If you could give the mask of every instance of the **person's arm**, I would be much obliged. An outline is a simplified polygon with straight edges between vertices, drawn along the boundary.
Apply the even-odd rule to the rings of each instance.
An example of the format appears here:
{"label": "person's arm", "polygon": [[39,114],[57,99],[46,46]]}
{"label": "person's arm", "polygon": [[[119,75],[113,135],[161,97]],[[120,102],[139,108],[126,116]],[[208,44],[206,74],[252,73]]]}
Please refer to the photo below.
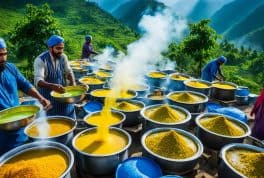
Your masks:
{"label": "person's arm", "polygon": [[217,63],[212,63],[210,67],[210,74],[213,78],[215,81],[215,79],[220,81],[221,80],[217,77],[217,73],[218,69]]}
{"label": "person's arm", "polygon": [[30,88],[26,94],[33,97],[38,99],[39,101],[43,106],[45,110],[47,110],[51,108],[51,104],[50,101],[45,98],[33,87],[31,89]]}
{"label": "person's arm", "polygon": [[62,85],[51,83],[46,82],[44,78],[45,78],[45,64],[39,57],[35,59],[34,64],[34,82],[37,87],[39,87],[48,89],[53,90],[60,93],[63,93],[65,90]]}
{"label": "person's arm", "polygon": [[75,86],[76,84],[74,75],[71,67],[70,66],[68,59],[66,55],[64,55],[64,69],[66,74],[66,78],[68,79],[70,83],[68,84],[71,86]]}
{"label": "person's arm", "polygon": [[218,74],[223,78],[221,79],[225,80],[225,78],[222,72],[221,67],[218,68]]}

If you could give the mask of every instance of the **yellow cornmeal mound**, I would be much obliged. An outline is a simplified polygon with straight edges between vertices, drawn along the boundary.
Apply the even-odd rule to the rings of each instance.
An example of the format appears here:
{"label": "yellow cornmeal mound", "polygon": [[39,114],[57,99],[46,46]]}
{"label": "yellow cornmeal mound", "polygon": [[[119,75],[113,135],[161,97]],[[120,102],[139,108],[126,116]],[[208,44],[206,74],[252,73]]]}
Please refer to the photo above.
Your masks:
{"label": "yellow cornmeal mound", "polygon": [[80,66],[82,64],[78,61],[70,61],[70,65],[73,66]]}
{"label": "yellow cornmeal mound", "polygon": [[186,103],[195,103],[200,102],[205,100],[205,98],[194,94],[192,94],[188,92],[184,92],[182,93],[176,93],[170,96],[171,99],[177,102]]}
{"label": "yellow cornmeal mound", "polygon": [[138,104],[128,102],[124,101],[125,102],[120,102],[116,104],[115,108],[119,110],[128,111],[137,111],[141,109],[143,109],[141,108],[143,107]]}
{"label": "yellow cornmeal mound", "polygon": [[219,83],[216,83],[212,84],[213,87],[223,89],[237,89],[233,86],[228,84]]}
{"label": "yellow cornmeal mound", "polygon": [[190,86],[196,88],[207,88],[211,87],[207,84],[197,81],[191,81],[187,83],[187,86]]}
{"label": "yellow cornmeal mound", "polygon": [[112,75],[110,73],[102,71],[99,71],[95,72],[96,75],[100,77],[109,77]]}
{"label": "yellow cornmeal mound", "polygon": [[162,132],[152,134],[146,137],[145,142],[146,145],[148,149],[149,149],[153,152],[159,155],[167,158],[178,159],[183,159],[188,158],[192,156],[197,152],[197,148],[194,142],[188,138],[180,134],[173,130]]}
{"label": "yellow cornmeal mound", "polygon": [[150,95],[147,97],[153,100],[161,100],[165,99],[165,95]]}
{"label": "yellow cornmeal mound", "polygon": [[47,149],[40,151],[38,150],[28,151],[20,155],[16,156],[2,166],[0,168],[0,177],[3,178],[56,178],[60,177],[67,168],[68,161],[66,155],[61,151],[53,149]]}
{"label": "yellow cornmeal mound", "polygon": [[169,123],[174,123],[181,122],[181,121],[186,119],[186,115],[185,114],[181,112],[176,110],[177,109],[172,108],[168,105],[162,105],[162,106],[155,108],[149,109],[145,111],[145,115],[150,119],[160,122]]}
{"label": "yellow cornmeal mound", "polygon": [[93,96],[102,97],[107,97],[111,92],[111,90],[105,89],[98,89],[100,90],[95,90],[91,92],[92,97]]}
{"label": "yellow cornmeal mound", "polygon": [[263,178],[264,176],[264,153],[262,152],[257,152],[246,150],[241,150],[243,149],[239,150],[227,151],[226,156],[227,160],[231,166],[241,173],[247,177],[254,178]]}
{"label": "yellow cornmeal mound", "polygon": [[159,72],[151,72],[147,75],[150,77],[155,78],[162,78],[166,77],[166,74]]}
{"label": "yellow cornmeal mound", "polygon": [[179,80],[183,81],[189,79],[189,77],[175,74],[176,75],[172,75],[171,78],[171,79],[175,80]]}
{"label": "yellow cornmeal mound", "polygon": [[200,124],[205,128],[209,130],[218,134],[229,136],[241,136],[245,134],[245,132],[243,128],[242,128],[234,122],[233,122],[225,117],[221,116],[215,116],[217,117],[212,117],[204,118],[200,120]]}
{"label": "yellow cornmeal mound", "polygon": [[84,84],[92,85],[95,84],[102,84],[105,82],[97,78],[93,77],[85,77],[81,79],[80,82]]}

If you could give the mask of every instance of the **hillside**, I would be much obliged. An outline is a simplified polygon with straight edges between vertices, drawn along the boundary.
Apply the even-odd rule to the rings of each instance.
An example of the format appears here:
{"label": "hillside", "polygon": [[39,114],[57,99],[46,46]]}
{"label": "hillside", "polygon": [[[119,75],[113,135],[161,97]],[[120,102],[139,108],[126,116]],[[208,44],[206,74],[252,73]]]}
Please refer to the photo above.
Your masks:
{"label": "hillside", "polygon": [[253,44],[252,47],[254,44],[255,48],[264,50],[262,49],[264,49],[264,27],[262,28],[261,28],[257,30],[252,32],[245,36],[245,40],[251,44]]}
{"label": "hillside", "polygon": [[[212,26],[218,33],[222,33],[224,32],[235,24],[239,23],[242,20],[246,17],[252,12],[261,4],[264,2],[261,0],[236,0],[224,6],[213,15],[211,19],[212,19]],[[261,16],[258,18],[262,18]]]}
{"label": "hillside", "polygon": [[122,50],[126,50],[126,45],[132,42],[137,38],[137,34],[132,30],[126,26],[121,23],[109,14],[99,8],[93,3],[88,3],[82,0],[56,0],[55,4],[53,0],[11,0],[7,1],[0,1],[0,13],[5,15],[1,22],[0,36],[7,37],[7,33],[13,30],[17,22],[19,22],[23,19],[25,10],[25,5],[27,1],[35,5],[39,5],[47,2],[55,13],[54,15],[56,19],[66,41],[66,52],[70,58],[79,58],[80,56],[82,45],[84,41],[84,36],[87,34],[91,34],[93,37],[93,42],[94,48],[98,50],[103,48],[107,45],[111,45],[118,49]]}
{"label": "hillside", "polygon": [[127,25],[133,29],[138,30],[137,26],[141,18],[144,14],[152,14],[160,8],[162,8],[165,6],[161,3],[159,3],[154,0],[130,0],[130,1],[121,5],[113,12],[113,16],[114,16]]}
{"label": "hillside", "polygon": [[225,36],[226,38],[231,40],[236,39],[245,35],[260,28],[264,27],[264,18],[262,17],[264,12],[264,3],[263,5],[254,10],[253,12],[239,23],[238,23],[231,28],[227,33]]}

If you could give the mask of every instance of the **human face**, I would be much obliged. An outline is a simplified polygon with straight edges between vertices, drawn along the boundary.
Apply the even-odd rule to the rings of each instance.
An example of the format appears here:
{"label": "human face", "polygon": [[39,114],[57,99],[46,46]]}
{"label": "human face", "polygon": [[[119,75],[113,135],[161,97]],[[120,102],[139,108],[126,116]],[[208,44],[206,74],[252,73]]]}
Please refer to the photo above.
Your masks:
{"label": "human face", "polygon": [[0,67],[3,67],[5,64],[7,60],[7,52],[6,48],[1,48],[0,51]]}
{"label": "human face", "polygon": [[60,58],[60,57],[62,54],[64,50],[64,43],[61,43],[57,45],[50,48],[52,54],[54,58]]}

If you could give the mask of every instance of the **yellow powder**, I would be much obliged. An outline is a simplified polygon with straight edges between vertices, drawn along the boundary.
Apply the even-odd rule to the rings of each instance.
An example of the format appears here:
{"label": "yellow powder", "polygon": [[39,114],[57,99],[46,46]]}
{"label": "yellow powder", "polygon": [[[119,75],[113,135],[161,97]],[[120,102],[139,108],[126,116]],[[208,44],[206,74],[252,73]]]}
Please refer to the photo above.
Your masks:
{"label": "yellow powder", "polygon": [[169,105],[163,105],[158,107],[146,110],[144,114],[150,119],[160,122],[169,123],[175,123],[180,122],[186,119],[186,115],[182,112],[170,107]]}
{"label": "yellow powder", "polygon": [[233,150],[227,151],[226,156],[227,160],[231,166],[241,173],[247,177],[254,178],[263,178],[264,176],[264,153],[262,152],[257,152],[248,150],[244,150],[240,149],[241,150]]}
{"label": "yellow powder", "polygon": [[61,135],[69,131],[73,128],[73,125],[68,121],[60,119],[51,119],[53,120],[48,120],[47,123],[46,122],[40,122],[36,124],[32,125],[32,127],[31,127],[27,130],[27,134],[32,137],[40,137],[40,134],[38,128],[39,126],[40,128],[44,126],[44,124],[47,124],[49,128],[47,137],[52,137],[56,136]]}
{"label": "yellow powder", "polygon": [[111,130],[110,131],[106,139],[105,140],[101,140],[100,138],[100,134],[95,130],[93,130],[85,133],[79,136],[76,140],[75,144],[78,149],[82,151],[90,154],[99,155],[104,155],[111,154],[117,152],[121,150],[128,144],[128,140],[126,136],[123,134],[117,131]]}
{"label": "yellow powder", "polygon": [[233,86],[228,84],[220,83],[213,83],[212,86],[216,88],[225,89],[237,89]]}
{"label": "yellow powder", "polygon": [[150,95],[147,97],[153,100],[161,100],[165,99],[165,96],[163,95]]}
{"label": "yellow powder", "polygon": [[200,124],[205,128],[211,131],[222,135],[229,136],[241,136],[245,134],[245,132],[243,128],[242,128],[234,122],[230,120],[225,117],[221,116],[215,116],[217,117],[212,117],[204,118],[200,120]]}
{"label": "yellow powder", "polygon": [[83,77],[85,78],[82,78],[81,77],[80,82],[87,85],[94,85],[101,84],[105,83],[105,82],[97,78],[93,77]]}
{"label": "yellow powder", "polygon": [[95,90],[91,92],[92,97],[93,96],[100,97],[106,97],[110,95],[111,91],[112,90],[106,89],[98,89],[100,90]]}
{"label": "yellow powder", "polygon": [[75,67],[79,67],[81,65],[79,61],[70,61],[70,65]]}
{"label": "yellow powder", "polygon": [[87,118],[86,119],[85,121],[89,124],[95,125],[98,126],[102,125],[102,123],[106,124],[108,127],[112,125],[114,125],[118,123],[122,120],[121,116],[115,113],[111,113],[108,115],[105,114],[105,113],[101,113],[97,115],[93,115]]}
{"label": "yellow powder", "polygon": [[166,77],[166,74],[165,74],[161,72],[151,72],[147,75],[150,77],[155,78],[162,78]]}
{"label": "yellow powder", "polygon": [[187,86],[190,86],[196,88],[207,88],[211,87],[207,84],[197,81],[191,81],[187,83]]}
{"label": "yellow powder", "polygon": [[185,76],[177,74],[175,74],[170,77],[170,78],[174,80],[178,80],[183,81],[189,79],[190,77]]}
{"label": "yellow powder", "polygon": [[177,102],[186,103],[195,103],[200,102],[205,100],[205,98],[201,96],[196,95],[188,92],[184,92],[182,93],[175,93],[171,95],[170,94],[170,99],[171,99]]}
{"label": "yellow powder", "polygon": [[113,108],[116,108],[118,110],[127,111],[129,112],[141,110],[141,109],[144,107],[139,104],[132,103],[130,102],[125,101],[117,103],[115,107]]}
{"label": "yellow powder", "polygon": [[96,75],[103,78],[109,77],[112,75],[110,73],[102,71],[99,71],[95,72]]}
{"label": "yellow powder", "polygon": [[57,178],[61,176],[67,168],[68,162],[68,160],[66,156],[63,152],[56,149],[45,149],[43,150],[38,150],[28,151],[16,156],[0,167],[0,177],[3,178]]}
{"label": "yellow powder", "polygon": [[188,158],[194,155],[197,151],[197,147],[195,143],[190,139],[180,134],[173,130],[169,130],[171,131],[166,131],[152,134],[146,137],[145,142],[146,145],[148,149],[149,149],[153,152],[159,155],[167,158],[178,159],[183,159]]}

